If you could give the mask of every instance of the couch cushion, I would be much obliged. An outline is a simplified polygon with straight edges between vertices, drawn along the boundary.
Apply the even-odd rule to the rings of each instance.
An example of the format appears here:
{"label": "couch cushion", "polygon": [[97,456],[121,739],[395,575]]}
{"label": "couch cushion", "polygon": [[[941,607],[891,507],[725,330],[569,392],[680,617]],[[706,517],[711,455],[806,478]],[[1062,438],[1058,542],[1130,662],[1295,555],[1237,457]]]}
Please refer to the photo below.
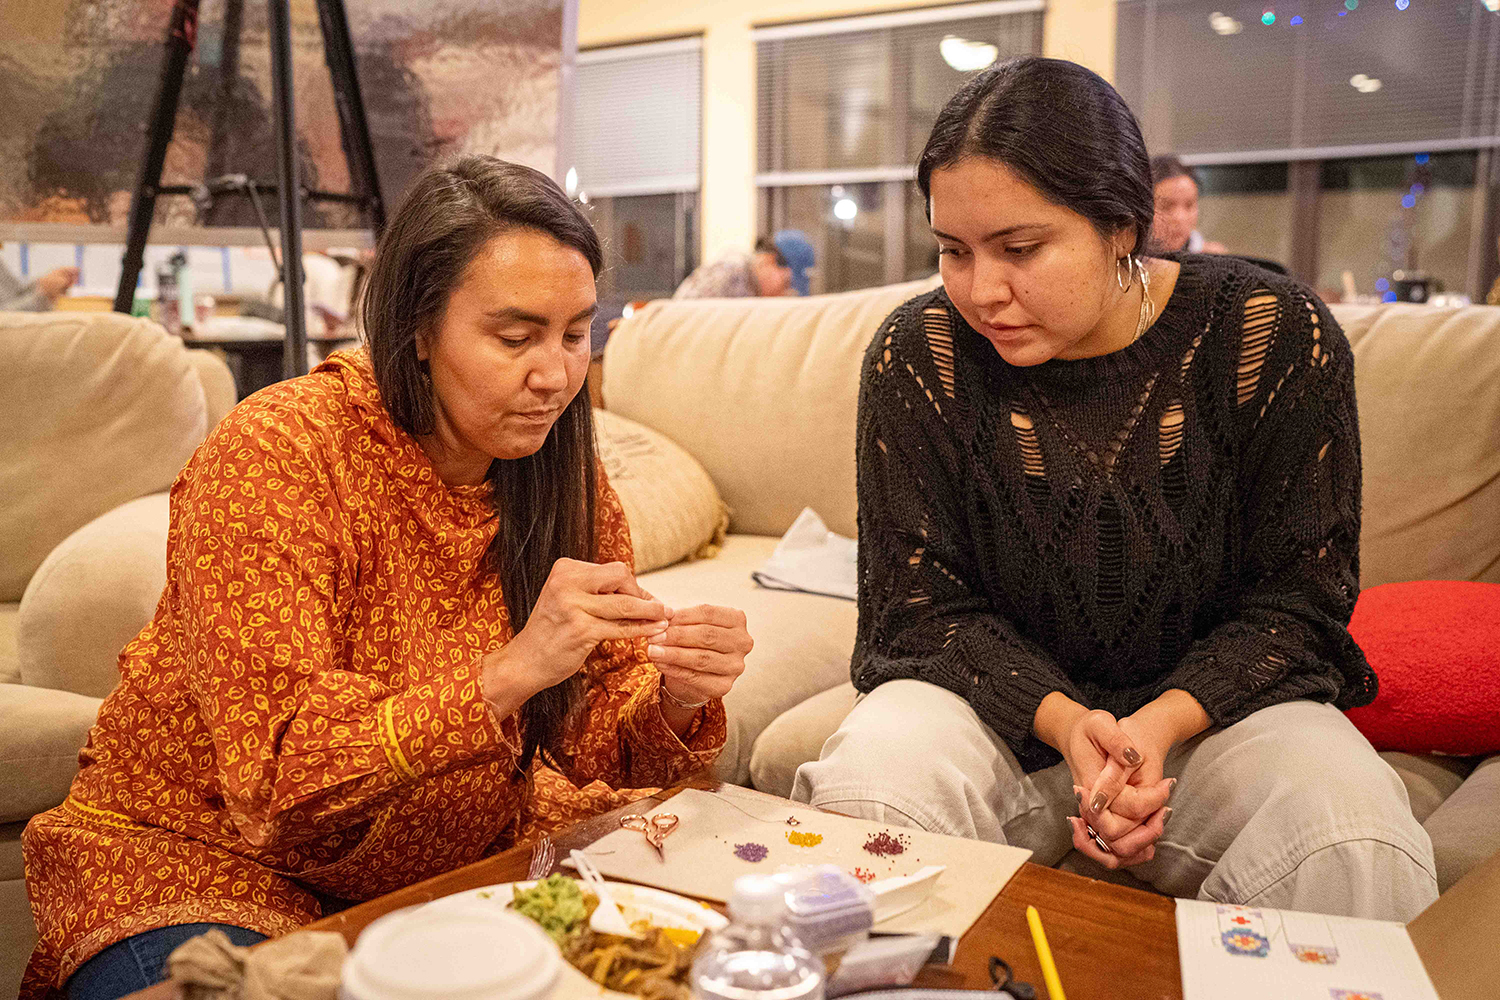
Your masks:
{"label": "couch cushion", "polygon": [[855,704],[857,693],[852,683],[846,682],[812,697],[776,718],[762,732],[754,744],[750,767],[753,786],[758,790],[785,797],[789,796],[793,787],[796,771],[801,764],[819,759],[824,742],[834,733]]}
{"label": "couch cushion", "polygon": [[0,683],[15,683],[20,681],[20,667],[17,646],[16,632],[19,602],[2,602],[0,606]]}
{"label": "couch cushion", "polygon": [[0,601],[19,600],[29,578],[51,550],[76,529],[123,502],[167,488],[207,431],[204,389],[182,343],[151,322],[114,313],[56,313],[0,315],[0,420],[7,430],[0,437],[0,581]]}
{"label": "couch cushion", "polygon": [[0,783],[0,823],[26,820],[35,814],[63,802],[78,767],[78,752],[85,744],[89,730],[96,720],[101,700],[73,693],[14,684],[0,684],[0,774],[7,776]]}
{"label": "couch cushion", "polygon": [[695,556],[711,556],[716,552],[728,522],[727,510],[708,474],[690,454],[658,432],[611,412],[595,411],[599,455],[610,482],[619,497],[629,526],[637,573],[644,573]]}
{"label": "couch cushion", "polygon": [[1400,304],[1377,307],[1336,306],[1333,310],[1350,341],[1354,354],[1364,473],[1361,579],[1365,588],[1392,581],[1431,579],[1500,581],[1500,308],[1481,306],[1454,309]]}
{"label": "couch cushion", "polygon": [[24,968],[37,939],[22,873],[20,838],[24,823],[0,824],[0,997],[9,998],[17,995]]}
{"label": "couch cushion", "polygon": [[1414,754],[1398,751],[1388,751],[1378,754],[1399,776],[1406,788],[1414,817],[1424,824],[1437,808],[1461,786],[1468,775],[1474,770],[1475,762],[1473,758],[1453,757],[1432,754]]}
{"label": "couch cushion", "polygon": [[130,502],[98,517],[62,541],[37,570],[22,599],[17,624],[21,680],[24,684],[66,690],[99,697],[107,695],[118,682],[118,656],[126,644],[150,621],[165,585],[169,502],[168,493],[155,493]]}
{"label": "couch cushion", "polygon": [[214,428],[218,423],[237,403],[238,396],[233,374],[228,364],[215,349],[195,349],[187,350],[187,357],[197,374],[205,395],[206,411],[206,433]]}
{"label": "couch cushion", "polygon": [[705,603],[739,608],[745,612],[755,647],[746,659],[746,670],[725,700],[728,717],[728,740],[715,768],[721,779],[743,785],[749,782],[751,749],[763,729],[779,715],[813,695],[847,681],[856,620],[855,603],[839,599],[763,589],[752,582],[749,574],[772,553],[778,538],[730,535],[719,555],[713,559],[681,564],[640,577],[641,585],[672,608],[680,608]]}
{"label": "couch cushion", "polygon": [[1500,754],[1481,762],[1457,790],[1442,803],[1427,819],[1424,826],[1432,840],[1440,891],[1445,891],[1478,864],[1500,852]]}
{"label": "couch cushion", "polygon": [[819,511],[832,531],[852,537],[855,533],[855,420],[861,356],[884,318],[899,304],[936,284],[929,280],[836,295],[781,299],[677,300],[653,302],[620,324],[609,340],[603,362],[609,409],[662,432],[702,462],[730,509],[732,532],[780,536],[806,506]]}

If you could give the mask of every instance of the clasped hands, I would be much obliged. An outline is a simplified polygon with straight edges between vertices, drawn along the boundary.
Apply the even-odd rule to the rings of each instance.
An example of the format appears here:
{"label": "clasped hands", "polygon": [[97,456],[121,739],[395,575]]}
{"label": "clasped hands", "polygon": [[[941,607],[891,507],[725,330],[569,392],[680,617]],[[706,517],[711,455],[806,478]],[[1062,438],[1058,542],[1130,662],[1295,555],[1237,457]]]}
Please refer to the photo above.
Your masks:
{"label": "clasped hands", "polygon": [[692,704],[724,696],[745,668],[744,658],[753,646],[742,611],[708,605],[673,611],[640,587],[629,567],[619,561],[602,565],[563,558],[555,563],[524,627],[509,643],[483,658],[481,682],[485,699],[501,718],[518,709],[529,697],[576,674],[599,643],[612,640],[649,640],[647,654],[662,674],[664,687],[676,702]]}
{"label": "clasped hands", "polygon": [[1131,715],[1118,720],[1107,711],[1087,709],[1060,692],[1049,693],[1038,708],[1035,721],[1036,736],[1061,752],[1071,772],[1080,815],[1069,818],[1075,848],[1110,869],[1129,867],[1155,858],[1155,844],[1172,812],[1167,803],[1177,780],[1163,777],[1165,759],[1172,746],[1205,730],[1211,721],[1199,702],[1185,691],[1172,688]]}
{"label": "clasped hands", "polygon": [[[1075,847],[1109,869],[1128,867],[1154,859],[1155,845],[1171,812],[1167,804],[1176,779],[1163,778],[1163,762],[1171,744],[1133,716],[1118,720],[1103,710],[1092,710],[1079,717],[1070,730],[1063,754],[1072,772],[1080,816],[1069,818]],[[1091,826],[1107,850],[1088,832]]]}

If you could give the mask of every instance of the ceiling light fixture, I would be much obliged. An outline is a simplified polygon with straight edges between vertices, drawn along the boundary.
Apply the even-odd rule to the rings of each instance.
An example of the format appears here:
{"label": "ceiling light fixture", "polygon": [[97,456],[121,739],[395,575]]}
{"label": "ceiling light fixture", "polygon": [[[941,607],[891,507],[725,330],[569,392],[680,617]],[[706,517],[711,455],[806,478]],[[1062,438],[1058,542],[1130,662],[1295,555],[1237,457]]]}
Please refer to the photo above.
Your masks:
{"label": "ceiling light fixture", "polygon": [[[1243,24],[1236,19],[1219,11],[1215,11],[1210,16],[1210,25],[1215,32],[1223,37],[1240,33],[1243,29]],[[1499,4],[1500,0],[1495,0]]]}
{"label": "ceiling light fixture", "polygon": [[833,206],[833,213],[840,221],[849,222],[855,219],[858,213],[858,205],[848,197],[837,200]]}
{"label": "ceiling light fixture", "polygon": [[954,70],[960,72],[975,72],[987,68],[997,60],[999,53],[998,47],[990,43],[966,39],[948,34],[939,44],[940,52],[946,63]]}
{"label": "ceiling light fixture", "polygon": [[578,173],[575,167],[570,167],[566,173],[564,185],[566,193],[570,196],[574,195],[577,191],[578,185]]}
{"label": "ceiling light fixture", "polygon": [[1350,77],[1350,85],[1361,93],[1367,94],[1379,91],[1383,85],[1381,80],[1362,73]]}

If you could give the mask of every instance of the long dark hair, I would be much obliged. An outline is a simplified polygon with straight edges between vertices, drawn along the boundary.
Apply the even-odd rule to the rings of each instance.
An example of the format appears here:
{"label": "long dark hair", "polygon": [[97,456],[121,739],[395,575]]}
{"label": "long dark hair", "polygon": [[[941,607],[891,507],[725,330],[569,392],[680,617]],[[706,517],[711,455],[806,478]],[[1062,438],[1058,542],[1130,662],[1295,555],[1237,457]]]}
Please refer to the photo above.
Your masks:
{"label": "long dark hair", "polygon": [[967,82],[941,110],[918,163],[917,180],[924,199],[930,199],[931,174],[972,155],[1002,162],[1055,203],[1086,217],[1106,240],[1122,227],[1133,225],[1137,236],[1132,254],[1146,251],[1155,211],[1149,158],[1136,119],[1114,88],[1091,70],[1064,60],[1026,56],[998,64]]}
{"label": "long dark hair", "polygon": [[[418,338],[434,335],[450,296],[477,253],[496,235],[515,228],[537,230],[582,253],[597,279],[603,255],[596,231],[555,182],[536,170],[483,155],[468,155],[450,164],[430,168],[417,178],[381,238],[361,302],[360,318],[382,400],[397,425],[413,436],[429,435],[435,427],[433,389],[426,362],[418,358]],[[514,634],[525,626],[554,563],[561,558],[595,561],[596,454],[589,393],[585,385],[559,417],[539,451],[524,458],[492,461],[487,472],[499,528],[485,555],[486,569],[497,576]],[[524,773],[538,754],[543,762],[555,765],[567,760],[562,748],[566,727],[581,692],[577,675],[532,696],[522,708],[523,746],[519,766]]]}

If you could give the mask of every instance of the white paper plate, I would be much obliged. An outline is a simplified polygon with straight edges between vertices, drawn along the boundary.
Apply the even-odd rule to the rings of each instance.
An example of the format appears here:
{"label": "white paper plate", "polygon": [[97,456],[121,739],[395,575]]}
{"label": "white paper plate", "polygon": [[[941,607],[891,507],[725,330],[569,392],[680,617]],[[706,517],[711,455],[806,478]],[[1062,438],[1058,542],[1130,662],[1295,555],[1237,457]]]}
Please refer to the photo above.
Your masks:
{"label": "white paper plate", "polygon": [[[609,889],[628,922],[646,920],[655,926],[704,933],[716,931],[728,925],[728,920],[716,910],[689,898],[653,888],[610,881]],[[427,908],[471,907],[477,902],[488,902],[505,909],[513,899],[515,888],[528,889],[536,882],[524,881],[491,885],[446,896],[425,904]],[[565,961],[551,1000],[584,1000],[588,998],[629,996],[604,989]]]}

